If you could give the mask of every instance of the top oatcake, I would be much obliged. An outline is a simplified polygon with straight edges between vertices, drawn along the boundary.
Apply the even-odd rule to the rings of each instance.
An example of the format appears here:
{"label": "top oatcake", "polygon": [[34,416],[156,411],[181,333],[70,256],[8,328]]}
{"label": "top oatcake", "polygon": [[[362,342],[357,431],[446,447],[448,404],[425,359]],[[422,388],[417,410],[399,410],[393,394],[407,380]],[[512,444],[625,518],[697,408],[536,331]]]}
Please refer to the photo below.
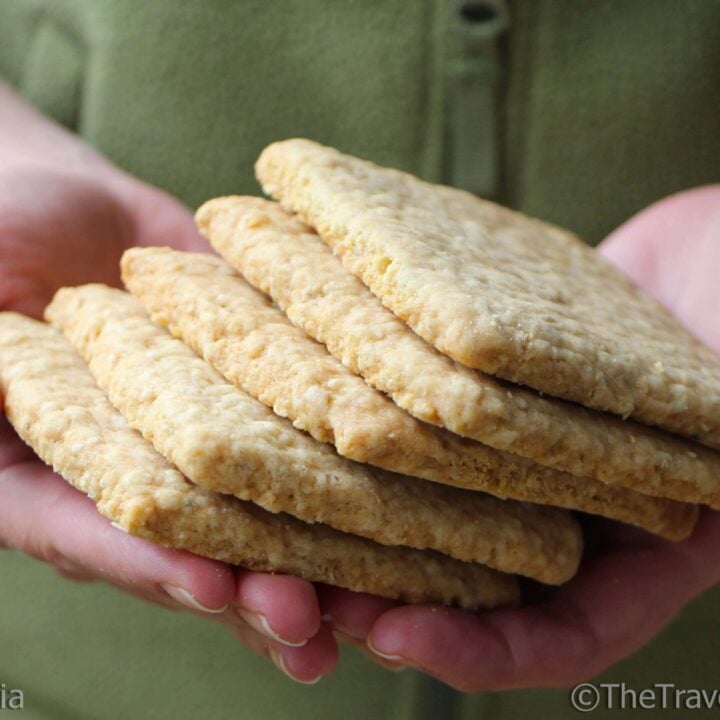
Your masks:
{"label": "top oatcake", "polygon": [[379,167],[307,140],[297,139],[272,144],[260,156],[255,170],[265,190],[312,226],[342,259],[344,264],[425,340],[460,363],[557,396],[663,428],[720,448],[720,359],[691,336],[661,306],[638,289],[572,233],[452,188],[428,184],[406,173]]}

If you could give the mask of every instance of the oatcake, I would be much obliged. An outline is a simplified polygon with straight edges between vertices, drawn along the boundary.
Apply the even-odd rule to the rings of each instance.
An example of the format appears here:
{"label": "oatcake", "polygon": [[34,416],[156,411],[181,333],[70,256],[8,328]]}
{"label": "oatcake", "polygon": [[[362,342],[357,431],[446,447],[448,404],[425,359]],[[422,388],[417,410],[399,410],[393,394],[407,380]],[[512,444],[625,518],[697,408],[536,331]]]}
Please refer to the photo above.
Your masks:
{"label": "oatcake", "polygon": [[720,504],[720,453],[640,424],[549,397],[543,397],[529,389],[508,384],[458,364],[425,342],[380,302],[305,225],[276,204],[256,198],[229,197],[209,201],[197,213],[198,225],[214,246],[258,288],[269,294],[295,324],[326,346],[343,363],[412,414],[493,447],[527,457],[544,465],[649,494],[716,505]]}
{"label": "oatcake", "polygon": [[456,189],[428,184],[410,175],[376,166],[307,140],[289,140],[268,146],[255,167],[264,189],[311,224],[357,276],[424,339],[460,363],[596,409],[608,411],[720,447],[720,359],[694,339],[675,319],[573,234]]}
{"label": "oatcake", "polygon": [[319,522],[387,544],[436,549],[463,560],[479,561],[506,570],[510,568],[550,583],[568,579],[576,570],[582,545],[579,530],[572,517],[553,509],[500,501],[488,496],[370,469],[340,457],[330,446],[313,440],[250,396],[228,383],[191,349],[152,322],[136,299],[121,291],[97,285],[61,289],[48,308],[47,317],[62,330],[84,356],[97,381],[133,427],[137,429],[188,478],[206,488],[250,500],[273,512],[287,512],[308,522]]}
{"label": "oatcake", "polygon": [[159,248],[128,250],[122,262],[124,280],[159,324],[166,326],[231,381],[322,441],[334,443],[341,454],[396,471],[444,483],[491,492],[498,495],[584,509],[635,522],[675,538],[691,530],[696,512],[691,506],[659,500],[545,468],[507,453],[502,453],[416,420],[343,366],[321,346],[296,327],[262,295],[248,285],[222,260],[211,255],[186,253]]}

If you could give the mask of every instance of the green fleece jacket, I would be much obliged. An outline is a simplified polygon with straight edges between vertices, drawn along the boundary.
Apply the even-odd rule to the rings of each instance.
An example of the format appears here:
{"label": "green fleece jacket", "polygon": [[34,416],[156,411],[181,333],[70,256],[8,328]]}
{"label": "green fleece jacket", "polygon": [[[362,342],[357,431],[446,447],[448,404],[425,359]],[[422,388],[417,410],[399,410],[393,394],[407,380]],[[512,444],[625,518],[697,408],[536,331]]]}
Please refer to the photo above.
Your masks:
{"label": "green fleece jacket", "polygon": [[[111,0],[0,0],[0,73],[41,109],[78,133],[126,170],[166,189],[192,207],[214,194],[259,193],[251,167],[262,146],[276,139],[303,135],[375,161],[474,190],[573,229],[594,243],[637,210],[674,191],[720,179],[720,2],[709,0],[493,0]],[[267,663],[254,658],[219,626],[185,615],[167,613],[101,586],[75,586],[54,576],[46,567],[6,552],[0,555],[0,683],[25,690],[25,718],[154,718],[411,719],[576,717],[565,691],[525,691],[464,697],[414,671],[395,674],[374,667],[353,649],[345,651],[339,671],[312,688],[294,685]],[[644,651],[605,673],[600,680],[644,688],[656,682],[675,682],[678,687],[716,687],[720,669],[716,640],[720,624],[716,593],[704,596]],[[597,709],[595,720],[613,715]]]}

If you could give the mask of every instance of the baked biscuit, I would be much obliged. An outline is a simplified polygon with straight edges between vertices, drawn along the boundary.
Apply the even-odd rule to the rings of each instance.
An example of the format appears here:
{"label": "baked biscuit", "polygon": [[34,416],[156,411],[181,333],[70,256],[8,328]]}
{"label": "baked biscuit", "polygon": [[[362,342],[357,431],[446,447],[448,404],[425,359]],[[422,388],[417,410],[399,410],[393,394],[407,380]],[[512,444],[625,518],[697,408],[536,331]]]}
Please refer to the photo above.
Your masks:
{"label": "baked biscuit", "polygon": [[83,360],[56,329],[18,314],[0,312],[0,389],[5,399],[5,412],[21,437],[65,479],[96,502],[99,511],[123,531],[155,542],[260,571],[287,572],[306,578],[410,602],[439,602],[473,608],[515,604],[520,597],[514,578],[473,563],[463,563],[435,552],[385,546],[320,525],[308,525],[284,514],[271,514],[252,504],[207,491],[188,481],[138,433],[132,430],[97,385]]}
{"label": "baked biscuit", "polygon": [[347,366],[416,417],[491,446],[523,456],[550,467],[653,495],[720,506],[720,453],[677,437],[606,413],[600,413],[517,386],[513,386],[453,361],[423,340],[378,300],[359,279],[349,273],[314,232],[275,203],[253,197],[229,197],[210,200],[198,210],[196,218],[200,229],[218,251],[254,285],[271,296],[293,322],[323,344]]}
{"label": "baked biscuit", "polygon": [[61,289],[47,309],[47,318],[61,329],[85,358],[98,383],[130,423],[155,445],[156,449],[197,485],[254,502],[272,512],[286,512],[307,522],[323,522],[339,530],[365,536],[383,544],[435,549],[457,558],[520,572],[547,582],[562,582],[575,574],[582,547],[580,531],[572,516],[554,509],[504,502],[492,497],[378,471],[339,457],[331,446],[316,441],[228,382],[187,346],[151,321],[138,301],[127,293],[100,285]]}
{"label": "baked biscuit", "polygon": [[273,144],[264,150],[255,168],[264,189],[315,228],[354,274],[424,339],[460,363],[555,396],[656,426],[720,448],[720,359],[690,335],[669,313],[569,232],[453,188],[428,184],[406,173],[379,167],[307,140],[297,139]]}
{"label": "baked biscuit", "polygon": [[122,259],[123,277],[129,289],[139,297],[156,322],[167,327],[232,382],[323,442],[333,442],[342,455],[394,471],[447,484],[490,492],[499,496],[572,507],[632,521],[673,537],[684,536],[692,527],[696,512],[692,506],[644,497],[633,492],[574,477],[467,440],[416,420],[343,366],[325,348],[289,322],[285,315],[243,280],[222,260],[211,255],[185,253],[159,248],[130,249]]}

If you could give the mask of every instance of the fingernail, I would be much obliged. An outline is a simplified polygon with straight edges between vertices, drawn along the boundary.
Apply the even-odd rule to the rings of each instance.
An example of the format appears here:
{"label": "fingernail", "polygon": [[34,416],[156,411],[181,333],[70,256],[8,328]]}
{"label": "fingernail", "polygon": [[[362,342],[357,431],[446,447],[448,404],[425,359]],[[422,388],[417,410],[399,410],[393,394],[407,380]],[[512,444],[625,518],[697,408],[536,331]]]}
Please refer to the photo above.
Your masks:
{"label": "fingernail", "polygon": [[190,592],[183,588],[168,583],[162,585],[163,590],[173,599],[187,607],[194,610],[203,612],[216,614],[224,612],[228,608],[228,603],[219,608],[210,608],[200,603]]}
{"label": "fingernail", "polygon": [[302,647],[307,643],[307,639],[297,642],[290,641],[281,637],[271,628],[267,619],[264,615],[246,610],[241,608],[237,608],[237,614],[249,625],[258,632],[279,643],[291,647]]}
{"label": "fingernail", "polygon": [[373,646],[369,637],[366,640],[366,644],[369,650],[374,654],[385,660],[395,663],[403,664],[407,664],[407,660],[401,656],[382,653]]}
{"label": "fingernail", "polygon": [[407,665],[385,660],[375,653],[370,651],[365,641],[346,634],[340,631],[333,630],[333,633],[336,639],[351,645],[355,647],[367,657],[377,664],[392,672],[400,672],[407,669]]}
{"label": "fingernail", "polygon": [[275,665],[287,676],[294,681],[306,685],[312,685],[318,683],[322,677],[321,675],[309,680],[300,679],[291,674],[288,670],[281,654],[274,648],[270,646],[269,653],[271,658]]}

